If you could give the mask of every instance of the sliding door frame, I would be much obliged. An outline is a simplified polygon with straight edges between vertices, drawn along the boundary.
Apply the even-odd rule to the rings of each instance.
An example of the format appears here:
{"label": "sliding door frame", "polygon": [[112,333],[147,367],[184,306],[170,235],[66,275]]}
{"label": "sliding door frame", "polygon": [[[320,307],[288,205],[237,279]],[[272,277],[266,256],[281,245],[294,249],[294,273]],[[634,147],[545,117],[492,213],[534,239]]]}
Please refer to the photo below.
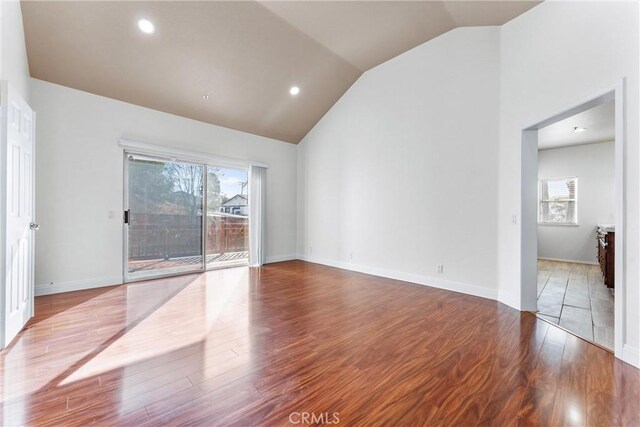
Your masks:
{"label": "sliding door frame", "polygon": [[[226,167],[239,170],[246,170],[248,173],[248,167],[235,164],[227,166],[224,161],[219,164],[182,158],[180,157],[171,157],[160,154],[148,153],[143,150],[127,149],[125,148],[123,152],[123,216],[122,220],[123,228],[123,260],[122,265],[123,283],[129,283],[193,274],[200,274],[209,271],[227,268],[237,267],[237,265],[212,267],[208,266],[207,255],[208,199],[208,173],[209,167]],[[128,265],[129,257],[129,236],[130,216],[129,223],[125,223],[124,218],[124,212],[129,211],[129,166],[130,156],[137,156],[135,155],[159,161],[189,164],[203,167],[202,192],[202,209],[201,234],[202,242],[201,246],[202,254],[202,267],[197,269],[170,273],[159,274],[146,277],[130,277]],[[247,259],[246,265],[249,264]]]}
{"label": "sliding door frame", "polygon": [[123,229],[122,265],[122,271],[123,283],[128,283],[131,281],[128,276],[129,231],[129,227],[125,220],[125,214],[129,209],[129,171],[128,158],[129,154],[127,150],[123,150],[123,208],[120,214],[122,215],[120,219]]}
{"label": "sliding door frame", "polygon": [[203,188],[202,192],[203,196],[202,201],[202,249],[203,262],[202,266],[203,272],[207,271],[207,231],[208,203],[208,165],[203,163],[203,177],[202,182]]}

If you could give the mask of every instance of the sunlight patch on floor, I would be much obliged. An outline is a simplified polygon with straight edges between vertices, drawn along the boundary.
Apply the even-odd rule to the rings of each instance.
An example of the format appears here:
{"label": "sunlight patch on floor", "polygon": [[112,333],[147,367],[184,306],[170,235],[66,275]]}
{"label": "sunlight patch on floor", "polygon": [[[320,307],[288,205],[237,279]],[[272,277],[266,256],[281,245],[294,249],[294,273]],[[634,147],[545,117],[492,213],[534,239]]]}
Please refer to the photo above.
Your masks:
{"label": "sunlight patch on floor", "polygon": [[[129,286],[127,299],[131,312],[127,314],[128,324],[134,326],[82,366],[65,378],[60,384],[64,385],[113,370],[126,367],[135,363],[159,356],[199,342],[207,341],[208,334],[217,324],[225,318],[225,309],[230,306],[230,301],[240,298],[246,298],[249,274],[247,267],[224,271],[225,281],[215,279],[221,272],[210,272],[201,276],[162,304],[146,316],[142,316],[137,305],[132,300],[154,298],[154,290],[149,288],[147,284],[137,284]],[[240,321],[237,326],[242,326],[244,322]],[[237,309],[233,316],[237,317]]]}

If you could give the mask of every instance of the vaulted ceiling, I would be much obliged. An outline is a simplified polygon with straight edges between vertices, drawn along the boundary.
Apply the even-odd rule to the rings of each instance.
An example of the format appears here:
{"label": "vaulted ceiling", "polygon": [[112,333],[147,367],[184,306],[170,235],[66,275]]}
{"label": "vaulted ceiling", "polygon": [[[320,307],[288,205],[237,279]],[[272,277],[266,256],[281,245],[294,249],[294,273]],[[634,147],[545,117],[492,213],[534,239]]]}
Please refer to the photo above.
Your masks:
{"label": "vaulted ceiling", "polygon": [[[501,25],[536,5],[539,1],[281,1],[267,2],[245,1],[126,1],[22,1],[22,8],[31,77],[173,114],[293,143],[299,142],[363,72],[458,26]],[[143,17],[155,24],[155,34],[139,32],[137,21]],[[291,96],[288,89],[294,85],[300,88],[298,96]]]}

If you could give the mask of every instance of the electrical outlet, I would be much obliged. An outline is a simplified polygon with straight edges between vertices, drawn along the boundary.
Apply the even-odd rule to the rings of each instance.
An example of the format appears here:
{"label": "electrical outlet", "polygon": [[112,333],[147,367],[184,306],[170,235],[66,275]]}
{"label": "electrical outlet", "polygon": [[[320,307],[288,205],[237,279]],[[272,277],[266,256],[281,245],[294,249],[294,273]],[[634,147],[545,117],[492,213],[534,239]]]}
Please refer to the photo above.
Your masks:
{"label": "electrical outlet", "polygon": [[437,273],[443,273],[443,266],[444,265],[440,264],[436,266],[436,269]]}
{"label": "electrical outlet", "polygon": [[108,218],[110,219],[114,218],[114,211],[110,210],[108,212]]}
{"label": "electrical outlet", "polygon": [[517,225],[517,214],[513,214],[512,217],[512,223],[513,225]]}
{"label": "electrical outlet", "polygon": [[313,248],[314,247],[310,246],[309,253],[313,253]]}
{"label": "electrical outlet", "polygon": [[350,252],[349,257],[351,261],[353,258],[353,252]]}

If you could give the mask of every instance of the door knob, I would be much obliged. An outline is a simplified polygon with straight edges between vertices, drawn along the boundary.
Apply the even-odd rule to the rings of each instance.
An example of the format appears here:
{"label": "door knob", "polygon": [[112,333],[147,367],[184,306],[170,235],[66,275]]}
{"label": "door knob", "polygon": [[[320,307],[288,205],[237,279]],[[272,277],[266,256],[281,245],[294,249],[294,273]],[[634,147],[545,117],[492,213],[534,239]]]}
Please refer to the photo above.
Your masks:
{"label": "door knob", "polygon": [[35,231],[39,230],[39,224],[31,222],[30,225],[30,229]]}

